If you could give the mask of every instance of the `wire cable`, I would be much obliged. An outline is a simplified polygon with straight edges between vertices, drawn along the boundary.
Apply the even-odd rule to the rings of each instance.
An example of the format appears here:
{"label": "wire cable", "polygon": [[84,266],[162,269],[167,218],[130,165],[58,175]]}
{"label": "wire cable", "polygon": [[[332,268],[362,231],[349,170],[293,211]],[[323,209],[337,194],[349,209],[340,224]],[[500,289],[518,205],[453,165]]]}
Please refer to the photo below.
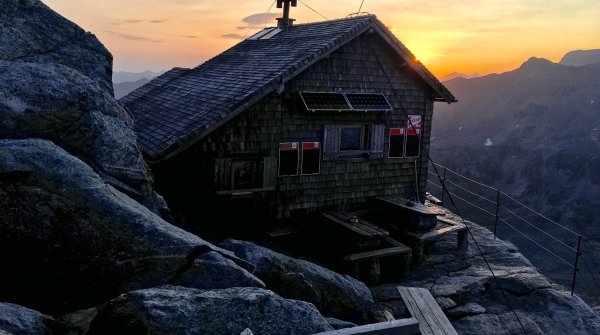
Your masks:
{"label": "wire cable", "polygon": [[362,12],[361,11],[365,0],[362,0],[359,8],[357,12],[358,13]]}
{"label": "wire cable", "polygon": [[575,269],[575,268],[572,264],[543,246],[539,243],[536,241],[532,239],[524,233],[519,230],[513,226],[505,220],[501,218],[498,219],[527,239],[559,260],[563,262],[568,265],[571,269]]}
{"label": "wire cable", "polygon": [[[245,33],[240,39],[242,40],[246,39],[245,38],[251,30],[252,30],[257,26],[259,22],[264,21],[261,19],[260,21],[256,21],[247,29]],[[273,7],[277,0],[274,0],[268,8],[264,15],[265,26],[266,26],[266,22],[268,18],[268,15]]]}
{"label": "wire cable", "polygon": [[541,229],[536,226],[528,221],[524,218],[520,216],[516,213],[504,206],[503,205],[503,209],[514,216],[530,226],[539,231],[550,238],[551,239],[559,243],[565,247],[573,251],[573,252],[577,252],[577,250],[576,249],[561,241],[557,239],[557,238]]}
{"label": "wire cable", "polygon": [[478,209],[483,212],[495,217],[496,215],[496,214],[486,210],[474,204],[463,198],[459,196],[455,193],[451,192],[447,189],[446,190],[447,192],[453,195],[457,198],[470,205]]}
{"label": "wire cable", "polygon": [[480,182],[476,181],[461,174],[449,168],[443,166],[439,164],[431,163],[442,168],[460,177],[478,185],[492,190],[497,192],[499,190],[495,188]]}
{"label": "wire cable", "polygon": [[542,214],[534,210],[520,202],[513,197],[501,191],[500,191],[502,194],[511,200],[515,202],[521,206],[527,209],[553,224],[567,231],[576,236],[577,236],[581,235],[568,228],[562,225],[561,225],[554,221],[548,218]]}
{"label": "wire cable", "polygon": [[497,201],[492,200],[485,197],[481,195],[471,191],[451,181],[447,179],[446,178],[446,182],[451,184],[459,188],[464,191],[484,200],[489,202],[495,205],[497,204]]}
{"label": "wire cable", "polygon": [[320,16],[326,20],[330,20],[328,18],[317,11],[307,4],[301,0],[299,0],[299,2],[308,8],[312,11]]}

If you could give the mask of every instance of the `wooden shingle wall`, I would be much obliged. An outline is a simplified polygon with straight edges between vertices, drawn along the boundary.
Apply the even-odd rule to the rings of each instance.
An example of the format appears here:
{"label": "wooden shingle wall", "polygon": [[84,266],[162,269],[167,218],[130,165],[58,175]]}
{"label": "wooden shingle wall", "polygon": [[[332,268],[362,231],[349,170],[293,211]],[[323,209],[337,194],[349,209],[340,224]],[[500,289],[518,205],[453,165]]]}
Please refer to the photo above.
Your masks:
{"label": "wooden shingle wall", "polygon": [[[313,65],[286,85],[282,94],[272,94],[248,110],[242,113],[200,141],[189,150],[162,166],[155,168],[157,186],[171,204],[172,197],[185,197],[185,202],[195,203],[190,197],[204,198],[214,193],[214,159],[233,157],[278,157],[279,142],[322,142],[325,125],[385,124],[384,158],[345,158],[321,160],[320,174],[315,175],[278,177],[275,193],[265,198],[277,216],[282,217],[336,207],[351,207],[364,203],[368,196],[400,194],[413,199],[416,193],[415,176],[415,164],[419,169],[419,190],[422,197],[426,188],[427,164],[423,154],[420,158],[388,158],[389,127],[407,127],[406,114],[423,115],[423,150],[428,151],[433,105],[432,92],[388,46],[374,33],[365,33]],[[394,112],[309,112],[304,109],[298,95],[298,91],[361,93],[380,93],[385,95],[394,109]],[[179,188],[188,188],[185,196],[171,194]]]}

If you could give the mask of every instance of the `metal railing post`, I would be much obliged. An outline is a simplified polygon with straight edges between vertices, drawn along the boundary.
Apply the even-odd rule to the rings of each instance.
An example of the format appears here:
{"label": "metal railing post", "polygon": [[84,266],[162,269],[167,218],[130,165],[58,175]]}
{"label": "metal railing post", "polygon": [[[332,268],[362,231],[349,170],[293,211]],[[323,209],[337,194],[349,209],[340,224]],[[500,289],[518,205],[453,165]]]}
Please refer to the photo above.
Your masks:
{"label": "metal railing post", "polygon": [[494,237],[496,240],[497,236],[497,226],[499,218],[500,199],[500,191],[498,188],[497,192],[496,205],[495,219],[494,228]]}
{"label": "metal railing post", "polygon": [[578,238],[577,251],[576,256],[574,269],[573,273],[573,277],[572,286],[571,295],[574,295],[575,284],[576,282],[576,277],[578,270],[578,264],[579,258],[581,254],[580,250],[581,240],[581,236],[580,234]]}
{"label": "metal railing post", "polygon": [[445,167],[444,166],[442,181],[442,190],[441,201],[443,207],[444,205],[444,198],[446,190],[446,172],[447,168]]}

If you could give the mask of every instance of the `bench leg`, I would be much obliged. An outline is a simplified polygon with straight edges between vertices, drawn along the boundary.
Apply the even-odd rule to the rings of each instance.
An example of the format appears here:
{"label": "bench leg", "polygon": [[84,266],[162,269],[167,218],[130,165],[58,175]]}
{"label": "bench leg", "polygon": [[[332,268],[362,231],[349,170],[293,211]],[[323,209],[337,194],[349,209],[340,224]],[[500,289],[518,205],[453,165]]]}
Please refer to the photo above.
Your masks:
{"label": "bench leg", "polygon": [[467,229],[464,229],[457,232],[457,248],[459,256],[463,258],[466,258],[468,253],[468,246],[469,242],[468,237],[468,233]]}
{"label": "bench leg", "polygon": [[377,284],[379,283],[380,271],[380,263],[378,258],[374,258],[370,260],[369,276],[369,280],[370,284]]}

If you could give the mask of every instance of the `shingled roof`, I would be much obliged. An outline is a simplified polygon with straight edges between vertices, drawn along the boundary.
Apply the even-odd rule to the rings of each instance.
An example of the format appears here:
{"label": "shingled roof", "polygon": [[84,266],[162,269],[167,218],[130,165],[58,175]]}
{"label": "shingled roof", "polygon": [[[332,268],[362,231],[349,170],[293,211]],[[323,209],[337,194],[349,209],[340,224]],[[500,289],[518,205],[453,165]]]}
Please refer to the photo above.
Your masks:
{"label": "shingled roof", "polygon": [[395,50],[432,89],[439,99],[449,103],[457,100],[421,63],[417,62],[409,50],[373,15],[369,15],[314,23],[294,25],[266,39],[251,37],[193,69],[174,68],[119,100],[128,108],[135,121],[135,128],[140,148],[147,158],[153,161],[165,160],[182,151],[239,113],[277,89],[313,64],[365,32],[373,29]]}

